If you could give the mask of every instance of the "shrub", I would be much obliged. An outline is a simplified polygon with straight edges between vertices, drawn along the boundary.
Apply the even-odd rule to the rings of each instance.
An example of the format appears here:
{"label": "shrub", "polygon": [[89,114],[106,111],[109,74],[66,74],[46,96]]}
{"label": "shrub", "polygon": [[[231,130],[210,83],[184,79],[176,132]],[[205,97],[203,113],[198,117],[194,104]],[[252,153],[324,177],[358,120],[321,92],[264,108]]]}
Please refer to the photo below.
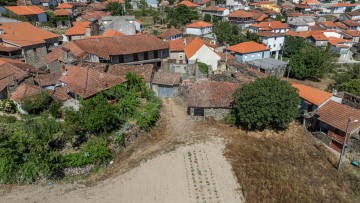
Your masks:
{"label": "shrub", "polygon": [[13,116],[2,115],[4,116],[0,116],[0,123],[6,123],[10,124],[11,123],[15,123],[17,120],[17,118]]}
{"label": "shrub", "polygon": [[203,74],[208,74],[208,66],[204,63],[198,61],[197,64],[199,68],[199,71]]}
{"label": "shrub", "polygon": [[62,105],[61,103],[57,101],[53,101],[50,106],[49,109],[50,114],[55,118],[60,118],[61,114],[61,109],[60,109]]}
{"label": "shrub", "polygon": [[0,101],[0,110],[5,112],[8,113],[16,113],[17,109],[17,108],[13,101],[9,99],[5,99],[5,100]]}
{"label": "shrub", "polygon": [[241,126],[248,130],[262,130],[266,128],[270,128],[280,130],[287,128],[288,124],[298,116],[298,106],[300,102],[300,99],[294,88],[289,85],[286,81],[282,81],[274,77],[267,77],[269,78],[258,79],[254,82],[239,88],[234,95],[234,107],[238,112],[237,117]]}
{"label": "shrub", "polygon": [[52,101],[52,100],[51,96],[48,93],[42,92],[39,93],[31,97],[25,99],[22,103],[22,108],[30,114],[38,114],[47,109],[48,109]]}
{"label": "shrub", "polygon": [[100,164],[105,163],[109,160],[111,159],[111,154],[109,149],[107,148],[106,141],[101,138],[97,137],[97,138],[90,139],[81,147],[80,152],[76,153],[68,154],[64,156],[64,162],[66,167],[81,167],[90,164]]}

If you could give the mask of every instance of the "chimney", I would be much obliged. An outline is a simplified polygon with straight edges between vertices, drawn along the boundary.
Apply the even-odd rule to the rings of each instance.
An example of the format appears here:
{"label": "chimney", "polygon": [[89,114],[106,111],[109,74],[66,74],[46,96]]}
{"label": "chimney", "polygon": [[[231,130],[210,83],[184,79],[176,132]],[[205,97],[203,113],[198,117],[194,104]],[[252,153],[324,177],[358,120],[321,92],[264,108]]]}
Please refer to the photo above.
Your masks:
{"label": "chimney", "polygon": [[184,42],[183,43],[186,47],[187,43],[187,40],[185,36],[184,38]]}
{"label": "chimney", "polygon": [[0,35],[3,35],[4,34],[4,30],[2,29],[0,29]]}
{"label": "chimney", "polygon": [[334,89],[333,88],[332,93],[335,97],[337,95],[337,91],[338,90]]}

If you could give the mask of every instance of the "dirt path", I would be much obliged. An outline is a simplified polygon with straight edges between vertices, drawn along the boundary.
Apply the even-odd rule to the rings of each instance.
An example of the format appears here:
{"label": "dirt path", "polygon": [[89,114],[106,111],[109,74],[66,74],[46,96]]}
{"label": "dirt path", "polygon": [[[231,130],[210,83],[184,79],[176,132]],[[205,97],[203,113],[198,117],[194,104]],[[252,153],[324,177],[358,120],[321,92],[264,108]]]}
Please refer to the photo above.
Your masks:
{"label": "dirt path", "polygon": [[93,175],[85,180],[74,183],[56,183],[52,186],[36,185],[28,186],[6,187],[1,189],[0,202],[243,202],[243,197],[239,186],[229,164],[223,155],[225,140],[213,135],[220,132],[214,128],[191,121],[186,114],[186,108],[182,102],[166,98],[163,102],[162,116],[159,126],[147,135],[139,139],[127,148],[104,173]]}

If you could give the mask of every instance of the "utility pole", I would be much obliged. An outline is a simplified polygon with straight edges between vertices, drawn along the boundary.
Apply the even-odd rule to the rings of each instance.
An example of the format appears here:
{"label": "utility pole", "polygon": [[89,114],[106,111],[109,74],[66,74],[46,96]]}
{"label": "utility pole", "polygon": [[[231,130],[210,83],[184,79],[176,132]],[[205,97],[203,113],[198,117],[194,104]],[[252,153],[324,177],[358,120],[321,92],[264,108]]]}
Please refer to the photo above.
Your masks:
{"label": "utility pole", "polygon": [[[338,164],[338,168],[336,169],[340,170],[343,156],[345,155],[345,150],[347,146],[346,142],[348,138],[348,133],[352,120],[351,122],[351,117],[349,117],[348,120],[346,130],[345,137],[343,143],[342,149],[339,160]],[[354,120],[353,122],[358,122],[358,120]]]}

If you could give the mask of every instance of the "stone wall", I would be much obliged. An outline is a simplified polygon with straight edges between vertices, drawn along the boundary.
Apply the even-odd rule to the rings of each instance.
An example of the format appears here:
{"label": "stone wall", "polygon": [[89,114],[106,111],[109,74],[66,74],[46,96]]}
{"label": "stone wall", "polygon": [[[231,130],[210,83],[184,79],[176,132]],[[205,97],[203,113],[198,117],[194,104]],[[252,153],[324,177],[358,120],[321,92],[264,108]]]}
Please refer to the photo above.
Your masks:
{"label": "stone wall", "polygon": [[34,67],[39,68],[45,67],[46,65],[44,61],[44,57],[47,53],[47,50],[45,44],[41,45],[43,46],[33,47],[31,47],[24,49],[24,55],[26,63],[27,63],[34,66]]}
{"label": "stone wall", "polygon": [[230,114],[231,110],[232,109],[218,108],[206,108],[208,109],[204,109],[204,115],[205,119],[209,118],[213,118],[217,121],[223,120]]}

